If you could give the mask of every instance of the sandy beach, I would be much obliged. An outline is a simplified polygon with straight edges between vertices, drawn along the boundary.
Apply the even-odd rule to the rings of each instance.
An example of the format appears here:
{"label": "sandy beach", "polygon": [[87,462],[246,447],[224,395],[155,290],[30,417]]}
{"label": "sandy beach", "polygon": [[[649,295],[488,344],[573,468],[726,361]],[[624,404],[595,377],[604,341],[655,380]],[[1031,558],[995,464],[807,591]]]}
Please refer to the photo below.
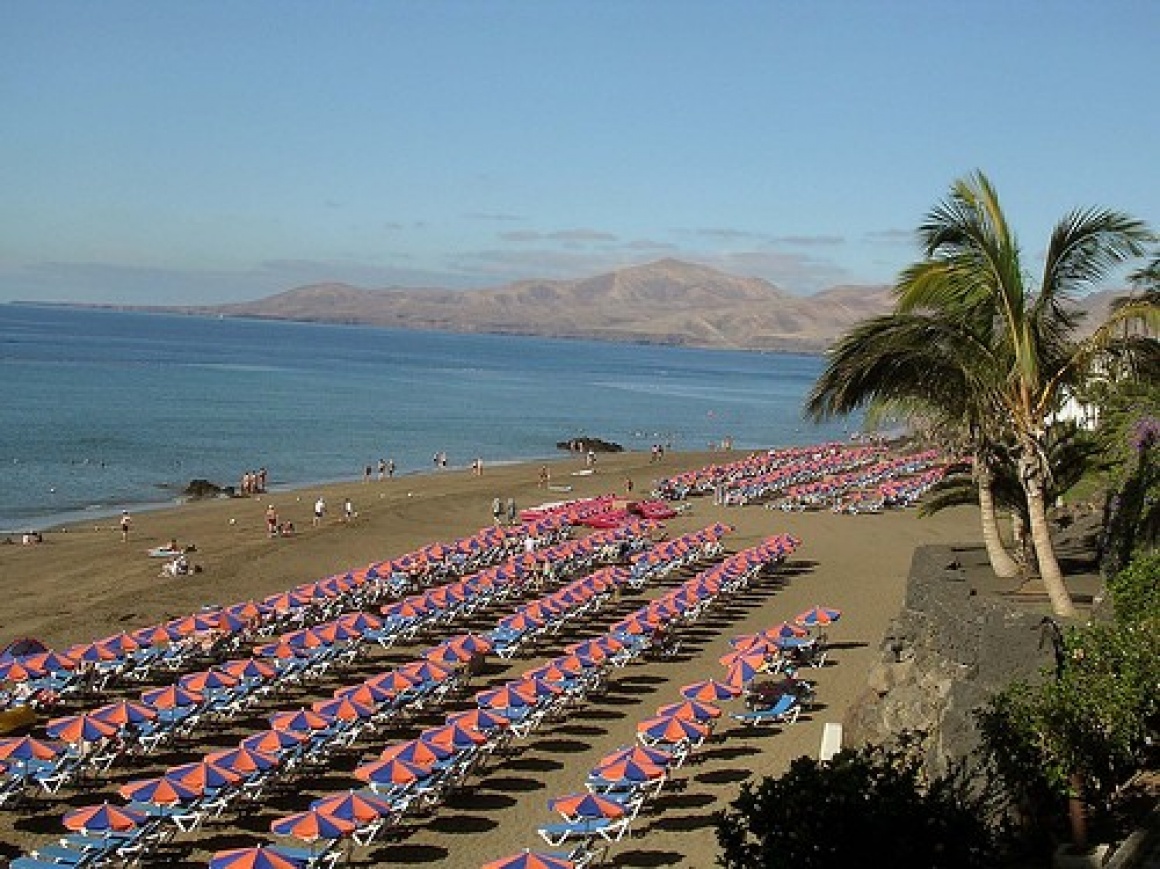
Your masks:
{"label": "sandy beach", "polygon": [[[734,552],[779,532],[798,536],[803,543],[776,578],[730,601],[681,633],[681,653],[673,658],[641,661],[613,673],[609,691],[562,721],[544,725],[430,817],[417,818],[404,836],[352,850],[351,863],[361,865],[433,865],[468,869],[526,847],[543,847],[535,828],[552,820],[546,800],[582,789],[586,772],[603,754],[634,739],[636,722],[652,715],[657,705],[677,701],[681,684],[723,674],[717,659],[728,650],[728,637],[769,627],[817,603],[839,607],[844,617],[828,631],[832,645],[828,665],[807,674],[818,683],[819,706],[790,727],[747,731],[723,719],[710,743],[678,774],[678,787],[668,790],[633,824],[633,835],[611,846],[609,865],[710,867],[716,854],[712,815],[735,796],[740,782],[751,776],[780,773],[794,756],[817,753],[824,723],[839,722],[862,687],[888,622],[899,610],[913,549],[927,543],[973,543],[979,539],[975,511],[963,509],[920,520],[912,510],[860,516],[772,511],[758,507],[717,507],[702,497],[686,513],[666,523],[671,536],[723,521],[737,528],[724,541]],[[613,493],[624,497],[626,478],[632,478],[638,498],[656,477],[734,458],[720,453],[670,453],[657,465],[646,452],[598,456],[596,474],[577,476],[583,462],[573,457],[549,462],[553,486],[572,486],[567,493],[538,487],[539,463],[486,467],[481,477],[460,469],[194,504],[135,514],[129,542],[123,542],[115,518],[49,531],[43,544],[0,546],[0,642],[31,635],[57,649],[193,612],[203,605],[243,601],[402,554],[428,543],[467,535],[492,522],[491,499],[513,497],[521,508],[546,501]],[[217,849],[275,840],[268,830],[271,819],[306,807],[315,796],[360,785],[350,771],[385,745],[443,718],[434,713],[411,728],[364,736],[324,774],[273,794],[260,811],[239,818],[229,813],[194,836],[177,838],[165,864],[199,866]],[[115,766],[91,787],[15,810],[0,810],[0,856],[14,856],[62,834],[61,818],[68,809],[108,800],[120,804],[117,787],[236,740],[265,726],[258,713],[207,733],[197,744],[147,757],[133,766]],[[622,597],[575,633],[554,637],[531,656],[491,660],[472,688],[501,683],[559,652],[571,641],[606,630],[609,624],[664,590],[660,585]],[[417,656],[431,641],[376,652],[324,683],[308,685],[299,696],[281,697],[273,708],[293,708]],[[146,554],[173,538],[197,548],[189,557],[202,571],[182,578],[160,578],[161,561]],[[295,535],[270,539],[264,516],[269,504],[296,527]],[[311,526],[312,505],[320,494],[329,507],[321,527]],[[504,613],[490,611],[471,627],[485,629]],[[348,497],[358,515],[343,522],[342,503]]]}

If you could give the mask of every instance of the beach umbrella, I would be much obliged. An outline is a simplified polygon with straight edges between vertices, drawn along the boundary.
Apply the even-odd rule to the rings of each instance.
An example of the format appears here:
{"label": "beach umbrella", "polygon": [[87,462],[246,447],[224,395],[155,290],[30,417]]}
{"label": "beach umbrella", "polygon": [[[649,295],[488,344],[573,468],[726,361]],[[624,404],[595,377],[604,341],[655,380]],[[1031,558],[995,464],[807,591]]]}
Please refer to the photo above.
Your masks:
{"label": "beach umbrella", "polygon": [[124,799],[136,802],[148,802],[160,805],[175,805],[190,802],[202,796],[202,790],[164,776],[134,781],[121,786],[118,792]]}
{"label": "beach umbrella", "polygon": [[758,664],[752,658],[742,657],[727,667],[724,679],[726,683],[739,689],[767,670],[763,657]]}
{"label": "beach umbrella", "polygon": [[782,622],[772,628],[768,629],[763,633],[775,639],[780,638],[807,637],[808,633],[805,629],[797,625],[786,622]]}
{"label": "beach umbrella", "polygon": [[204,757],[205,762],[246,775],[256,772],[268,770],[279,765],[280,759],[276,754],[240,746],[238,747],[209,753]]}
{"label": "beach umbrella", "polygon": [[498,709],[537,705],[537,698],[531,685],[526,682],[510,682],[498,688],[479,692],[475,695],[477,705],[483,708]]}
{"label": "beach umbrella", "polygon": [[404,692],[416,685],[419,680],[394,669],[365,680],[368,685],[391,692],[391,697]]}
{"label": "beach umbrella", "polygon": [[392,785],[406,785],[427,777],[431,772],[431,767],[418,765],[398,758],[387,760],[380,760],[365,764],[356,768],[354,772],[355,777],[375,784]]}
{"label": "beach umbrella", "polygon": [[682,686],[680,690],[681,696],[687,699],[705,702],[717,702],[734,698],[741,694],[740,690],[728,684],[709,679]]}
{"label": "beach umbrella", "polygon": [[279,818],[271,822],[270,828],[275,834],[292,836],[306,842],[312,842],[322,839],[331,840],[340,838],[351,833],[357,828],[353,821],[333,816],[315,809],[309,809]]}
{"label": "beach umbrella", "polygon": [[371,793],[351,791],[317,799],[311,803],[310,808],[326,815],[360,824],[370,823],[380,817],[384,817],[393,813],[394,809],[391,803]]}
{"label": "beach umbrella", "polygon": [[828,625],[838,620],[841,616],[841,610],[820,606],[814,606],[796,616],[793,621],[798,625],[811,628]]}
{"label": "beach umbrella", "polygon": [[549,800],[548,805],[549,810],[558,812],[567,819],[590,818],[619,818],[625,814],[624,804],[601,795],[592,793],[579,793],[554,798]]}
{"label": "beach umbrella", "polygon": [[511,719],[507,717],[483,708],[476,708],[462,712],[450,714],[446,718],[447,723],[454,724],[479,731],[485,734],[496,729],[503,729],[511,726]]}
{"label": "beach umbrella", "polygon": [[34,760],[50,760],[56,757],[61,751],[63,746],[45,741],[29,736],[0,739],[0,759],[21,761]]}
{"label": "beach umbrella", "polygon": [[276,658],[282,660],[288,660],[294,658],[303,658],[309,656],[310,650],[302,646],[295,646],[288,643],[279,641],[261,645],[254,648],[254,655],[264,658]]}
{"label": "beach umbrella", "polygon": [[226,786],[237,784],[243,777],[241,772],[221,766],[209,760],[202,760],[169,768],[165,774],[165,778],[203,793],[216,790]]}
{"label": "beach umbrella", "polygon": [[625,760],[629,760],[639,763],[666,767],[672,762],[673,758],[671,754],[664,750],[645,746],[638,744],[634,744],[630,746],[623,746],[603,757],[597,764],[597,768],[611,765]]}
{"label": "beach umbrella", "polygon": [[246,847],[215,852],[208,863],[209,869],[301,869],[302,865],[301,861],[293,861],[282,855],[272,846]]}
{"label": "beach umbrella", "polygon": [[116,725],[104,721],[89,712],[50,720],[46,726],[46,734],[51,737],[58,738],[67,743],[72,744],[83,742],[94,742],[100,739],[111,736],[117,733],[118,729]]}
{"label": "beach umbrella", "polygon": [[280,712],[271,714],[268,719],[273,730],[280,730],[310,731],[324,729],[331,725],[332,719],[322,715],[312,710],[303,708],[303,709]]}
{"label": "beach umbrella", "polygon": [[203,701],[203,695],[199,692],[189,690],[176,685],[144,691],[141,695],[142,702],[156,709],[173,709],[200,705]]}
{"label": "beach umbrella", "polygon": [[289,730],[276,730],[272,729],[254,734],[241,740],[240,745],[247,750],[271,754],[277,754],[283,750],[297,745],[309,738],[308,732]]}
{"label": "beach umbrella", "polygon": [[686,700],[680,703],[668,704],[657,708],[657,716],[677,716],[703,722],[720,717],[722,713],[721,709],[715,705],[695,700]]}
{"label": "beach umbrella", "polygon": [[422,682],[442,682],[452,675],[453,670],[428,660],[411,662],[402,666],[397,670],[404,675]]}
{"label": "beach umbrella", "polygon": [[142,647],[141,642],[131,635],[124,632],[119,633],[99,640],[97,640],[95,644],[101,647],[115,652],[119,658]]}
{"label": "beach umbrella", "polygon": [[474,655],[466,650],[453,646],[448,643],[443,643],[426,651],[423,655],[426,659],[440,664],[456,666],[471,659]]}
{"label": "beach umbrella", "polygon": [[387,746],[380,754],[380,760],[400,759],[419,766],[431,767],[439,761],[444,760],[455,755],[457,751],[444,745],[429,743],[421,739],[413,739]]}
{"label": "beach umbrella", "polygon": [[75,670],[79,662],[74,658],[50,650],[45,652],[32,655],[22,659],[22,663],[27,669],[49,674]]}
{"label": "beach umbrella", "polygon": [[237,685],[241,678],[217,668],[210,669],[184,675],[179,680],[179,685],[186,690],[202,693],[207,691],[233,687]]}
{"label": "beach umbrella", "polygon": [[375,706],[358,702],[349,697],[342,697],[316,701],[312,706],[313,711],[327,718],[342,720],[348,722],[370,718],[376,711]]}
{"label": "beach umbrella", "polygon": [[226,611],[232,615],[250,622],[259,618],[269,611],[268,607],[261,605],[251,600],[227,607]]}
{"label": "beach umbrella", "polygon": [[8,660],[10,661],[0,662],[0,681],[22,682],[27,681],[39,675],[36,670],[26,667],[20,660]]}
{"label": "beach umbrella", "polygon": [[71,831],[87,833],[126,832],[135,828],[145,821],[148,816],[141,812],[125,807],[114,806],[105,802],[99,805],[92,805],[76,809],[67,813],[63,819],[64,826]]}
{"label": "beach umbrella", "polygon": [[269,664],[254,658],[229,660],[217,668],[240,679],[250,679],[265,680],[273,677],[277,671]]}
{"label": "beach umbrella", "polygon": [[487,737],[477,730],[467,728],[454,723],[426,729],[420,733],[419,739],[426,743],[437,745],[456,751],[469,748],[487,741]]}
{"label": "beach umbrella", "polygon": [[576,865],[573,861],[548,853],[536,852],[526,850],[516,854],[483,864],[480,869],[575,869]]}
{"label": "beach umbrella", "polygon": [[374,707],[394,697],[396,693],[369,682],[365,682],[354,685],[340,687],[334,691],[335,698],[344,698],[361,705]]}
{"label": "beach umbrella", "polygon": [[157,712],[151,707],[137,701],[127,700],[120,700],[97,708],[90,713],[92,717],[116,726],[121,727],[131,724],[137,724],[157,718]]}
{"label": "beach umbrella", "polygon": [[[141,646],[159,646],[171,643],[176,638],[165,625],[155,625],[133,631],[131,638]],[[121,657],[112,648],[95,643],[91,645],[106,652],[112,658]]]}
{"label": "beach umbrella", "polygon": [[637,728],[638,734],[656,741],[668,743],[675,743],[685,740],[697,740],[705,738],[709,732],[709,726],[695,720],[673,716],[657,716],[638,723]]}
{"label": "beach umbrella", "polygon": [[620,781],[641,782],[652,781],[665,775],[667,769],[662,765],[625,758],[611,763],[598,765],[590,771],[593,776],[610,781]]}
{"label": "beach umbrella", "polygon": [[383,625],[382,619],[368,613],[362,611],[341,616],[339,620],[347,626],[361,632],[380,630]]}

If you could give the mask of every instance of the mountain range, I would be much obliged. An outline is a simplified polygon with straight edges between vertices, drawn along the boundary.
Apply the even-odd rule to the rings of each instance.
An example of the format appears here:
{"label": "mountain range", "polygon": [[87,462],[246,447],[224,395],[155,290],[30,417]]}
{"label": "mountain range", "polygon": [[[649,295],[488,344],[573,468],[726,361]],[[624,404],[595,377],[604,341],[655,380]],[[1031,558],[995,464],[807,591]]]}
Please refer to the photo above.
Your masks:
{"label": "mountain range", "polygon": [[[836,286],[810,296],[795,296],[762,279],[735,276],[701,265],[667,259],[576,280],[524,280],[493,288],[466,291],[431,288],[365,289],[339,283],[311,284],[250,302],[181,308],[187,313],[479,333],[512,334],[625,342],[790,352],[821,352],[857,321],[889,311],[892,299],[888,286]],[[1107,303],[1092,296],[1083,306]]]}

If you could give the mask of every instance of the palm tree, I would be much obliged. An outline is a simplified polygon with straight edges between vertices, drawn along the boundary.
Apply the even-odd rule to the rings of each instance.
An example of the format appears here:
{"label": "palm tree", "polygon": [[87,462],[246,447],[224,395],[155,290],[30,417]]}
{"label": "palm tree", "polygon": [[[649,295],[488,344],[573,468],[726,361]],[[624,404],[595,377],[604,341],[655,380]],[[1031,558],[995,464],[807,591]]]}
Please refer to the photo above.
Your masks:
{"label": "palm tree", "polygon": [[817,421],[850,413],[862,406],[900,405],[931,420],[934,425],[970,451],[981,519],[981,534],[992,569],[998,577],[1010,578],[1019,574],[1019,566],[1002,545],[993,495],[998,457],[995,447],[1003,437],[983,386],[986,376],[987,349],[968,328],[924,312],[890,314],[862,322],[841,338],[830,352],[827,365],[807,400],[805,412]]}
{"label": "palm tree", "polygon": [[1031,288],[1024,273],[1020,249],[990,181],[981,172],[953,184],[949,197],[931,212],[918,232],[926,258],[905,270],[896,285],[899,312],[927,309],[953,319],[969,318],[973,324],[989,319],[991,328],[981,333],[1005,376],[986,386],[1014,436],[1019,477],[1027,500],[1028,519],[1041,579],[1057,615],[1072,616],[1075,611],[1055,555],[1047,519],[1045,493],[1049,471],[1045,446],[1046,430],[1069,382],[1081,381],[1111,341],[1121,323],[1160,317],[1154,300],[1142,299],[1119,308],[1085,341],[1073,340],[1079,317],[1067,304],[1081,291],[1093,287],[1121,263],[1142,255],[1152,236],[1144,222],[1115,211],[1090,209],[1073,211],[1056,224],[1049,241],[1038,289]]}
{"label": "palm tree", "polygon": [[[1047,520],[1045,495],[1050,469],[1046,456],[1046,431],[1067,386],[1082,382],[1113,341],[1119,340],[1121,324],[1135,322],[1160,323],[1160,311],[1154,293],[1119,307],[1084,341],[1074,339],[1079,317],[1068,304],[1078,292],[1093,287],[1120,264],[1143,253],[1152,236],[1143,222],[1114,211],[1088,209],[1071,212],[1056,225],[1048,244],[1038,289],[1032,289],[1024,272],[1020,248],[989,180],[981,172],[954,183],[947,199],[932,210],[918,231],[925,258],[904,270],[896,283],[896,317],[924,317],[928,325],[911,336],[917,341],[945,339],[944,374],[957,375],[956,386],[970,394],[963,399],[974,420],[986,420],[988,431],[1005,430],[1014,444],[1018,475],[1027,503],[1027,515],[1041,579],[1057,616],[1072,616],[1076,613],[1055,554]],[[909,351],[893,354],[894,362],[881,373],[895,374],[902,358],[912,364],[933,361],[932,350],[912,344]],[[861,377],[862,398],[874,396],[877,386]],[[946,393],[942,387],[930,389],[937,406]],[[916,385],[929,389],[930,376],[913,378]]]}

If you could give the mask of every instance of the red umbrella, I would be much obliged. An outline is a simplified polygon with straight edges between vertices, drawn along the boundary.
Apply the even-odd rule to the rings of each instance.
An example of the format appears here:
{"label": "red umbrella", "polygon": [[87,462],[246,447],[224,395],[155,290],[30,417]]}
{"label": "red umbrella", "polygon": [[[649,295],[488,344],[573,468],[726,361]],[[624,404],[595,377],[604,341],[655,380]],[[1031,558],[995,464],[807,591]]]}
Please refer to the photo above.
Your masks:
{"label": "red umbrella", "polygon": [[125,832],[134,829],[147,819],[147,814],[124,807],[115,806],[105,803],[79,808],[66,814],[62,822],[67,829],[78,832],[93,833],[103,833],[108,831]]}
{"label": "red umbrella", "polygon": [[743,657],[738,659],[727,668],[724,679],[726,683],[739,689],[754,679],[758,675],[766,671],[764,657],[757,663],[751,658]]}
{"label": "red umbrella", "polygon": [[6,681],[19,682],[27,681],[40,675],[37,671],[24,665],[21,661],[15,660],[8,660],[10,661],[0,662],[0,682]]}
{"label": "red umbrella", "polygon": [[211,858],[208,865],[210,869],[300,869],[303,864],[299,861],[292,861],[281,854],[272,846],[255,847],[218,851]]}
{"label": "red umbrella", "polygon": [[413,687],[420,681],[397,670],[391,670],[366,680],[366,683],[375,687],[392,692],[392,697]]}
{"label": "red umbrella", "polygon": [[479,707],[495,709],[528,706],[534,706],[537,701],[533,687],[527,682],[508,683],[497,689],[479,692],[474,696]]}
{"label": "red umbrella", "polygon": [[50,650],[21,659],[25,668],[43,673],[54,673],[74,670],[78,665],[78,660]]}
{"label": "red umbrella", "polygon": [[598,765],[592,769],[592,775],[611,781],[626,781],[639,782],[652,781],[665,775],[666,767],[657,764],[635,760],[630,758],[625,758],[611,763]]}
{"label": "red umbrella", "polygon": [[635,744],[630,746],[625,746],[610,753],[600,760],[596,767],[607,766],[625,760],[630,760],[640,763],[666,767],[673,761],[672,755],[663,750]]}
{"label": "red umbrella", "polygon": [[802,637],[808,636],[808,631],[801,627],[787,622],[782,622],[777,625],[763,632],[773,638],[779,638]]}
{"label": "red umbrella", "polygon": [[449,668],[440,665],[434,662],[425,660],[409,663],[399,668],[399,672],[406,676],[417,679],[421,682],[441,682],[447,679],[454,672]]}
{"label": "red umbrella", "polygon": [[368,682],[357,684],[336,689],[334,693],[335,698],[344,698],[361,705],[374,707],[396,696],[397,692],[393,692]]}
{"label": "red umbrella", "polygon": [[311,809],[275,819],[270,825],[271,831],[279,835],[289,835],[307,842],[312,842],[321,839],[338,839],[353,832],[357,826],[353,821],[330,815],[315,809]]}
{"label": "red umbrella", "polygon": [[272,678],[276,672],[275,668],[269,664],[256,658],[230,660],[221,665],[219,669],[241,679],[256,679],[263,680]]}
{"label": "red umbrella", "polygon": [[511,719],[485,709],[477,708],[459,713],[448,715],[446,719],[447,723],[454,724],[486,733],[493,730],[505,728],[511,726]]}
{"label": "red umbrella", "polygon": [[197,692],[232,687],[239,683],[240,678],[236,676],[217,668],[212,668],[207,670],[193,673],[182,676],[179,681],[180,686],[187,690]]}
{"label": "red umbrella", "polygon": [[487,737],[477,730],[464,727],[454,723],[450,723],[422,731],[419,738],[424,742],[438,745],[451,750],[458,750],[487,742]]}

